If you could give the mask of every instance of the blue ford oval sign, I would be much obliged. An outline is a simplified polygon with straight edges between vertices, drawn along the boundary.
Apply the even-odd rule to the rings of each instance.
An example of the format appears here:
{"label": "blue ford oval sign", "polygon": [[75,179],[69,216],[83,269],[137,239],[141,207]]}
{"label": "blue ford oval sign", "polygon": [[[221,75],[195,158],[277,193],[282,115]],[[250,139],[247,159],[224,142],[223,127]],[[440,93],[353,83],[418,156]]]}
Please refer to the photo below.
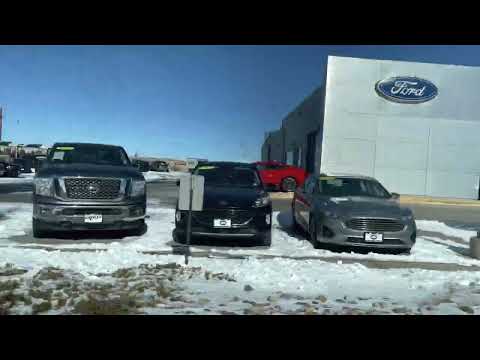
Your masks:
{"label": "blue ford oval sign", "polygon": [[438,93],[437,87],[429,81],[415,77],[394,77],[380,81],[376,84],[375,89],[379,95],[390,101],[401,103],[417,104],[429,101],[436,97]]}

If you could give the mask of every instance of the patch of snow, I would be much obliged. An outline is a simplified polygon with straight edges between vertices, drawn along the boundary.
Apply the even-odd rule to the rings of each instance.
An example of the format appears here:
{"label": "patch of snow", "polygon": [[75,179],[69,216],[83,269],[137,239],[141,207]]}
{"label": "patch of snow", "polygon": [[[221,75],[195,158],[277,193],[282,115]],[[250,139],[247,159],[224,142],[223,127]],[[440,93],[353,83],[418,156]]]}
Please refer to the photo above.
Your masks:
{"label": "patch of snow", "polygon": [[179,179],[183,176],[187,176],[189,174],[185,172],[161,172],[147,171],[149,172],[144,172],[143,174],[147,182],[162,181],[174,181]]}
{"label": "patch of snow", "polygon": [[19,174],[19,176],[15,178],[7,177],[1,177],[0,180],[0,184],[28,184],[33,183],[33,178],[36,174],[30,174],[26,173],[28,174]]}
{"label": "patch of snow", "polygon": [[[464,265],[480,265],[480,260],[472,259],[465,255],[468,247],[448,240],[443,240],[432,237],[418,237],[417,242],[409,255],[396,255],[372,253],[365,254],[353,253],[340,253],[319,249],[314,249],[310,242],[299,235],[290,234],[291,214],[274,212],[272,228],[272,246],[268,248],[259,247],[251,248],[246,247],[232,248],[227,247],[207,248],[213,252],[220,252],[235,255],[259,256],[263,255],[297,257],[317,257],[322,258],[341,257],[353,259],[368,260],[418,262],[453,263]],[[172,233],[174,229],[174,209],[168,209],[149,203],[147,209],[147,214],[151,217],[146,220],[148,231],[143,236],[131,236],[111,241],[100,241],[54,240],[46,244],[37,242],[32,238],[28,241],[31,236],[31,220],[32,204],[0,204],[0,217],[2,213],[4,218],[0,218],[0,244],[4,246],[38,246],[56,249],[65,249],[102,250],[119,249],[131,251],[167,251],[172,249],[173,242]],[[205,248],[200,245],[195,245],[191,247],[192,252],[205,251]],[[446,228],[448,233],[453,237],[452,228],[444,227],[436,227],[441,230]],[[27,234],[26,238],[14,238]],[[465,230],[457,230],[461,233]]]}
{"label": "patch of snow", "polygon": [[441,233],[447,236],[457,237],[462,239],[466,242],[469,243],[471,237],[476,236],[477,233],[475,231],[465,230],[454,228],[449,226],[444,223],[438,221],[426,220],[416,220],[417,228],[424,231],[435,232]]}

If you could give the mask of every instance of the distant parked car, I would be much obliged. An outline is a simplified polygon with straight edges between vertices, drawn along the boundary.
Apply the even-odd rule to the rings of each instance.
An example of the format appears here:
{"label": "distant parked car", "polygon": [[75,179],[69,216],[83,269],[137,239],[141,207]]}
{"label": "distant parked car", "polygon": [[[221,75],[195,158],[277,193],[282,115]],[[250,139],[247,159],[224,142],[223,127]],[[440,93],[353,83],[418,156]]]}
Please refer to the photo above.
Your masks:
{"label": "distant parked car", "polygon": [[287,192],[295,191],[296,187],[302,186],[307,176],[307,172],[303,169],[295,166],[285,164],[275,161],[269,161],[265,162],[257,162],[255,163],[265,186]]}
{"label": "distant parked car", "polygon": [[167,162],[165,161],[155,161],[151,163],[150,168],[151,171],[162,172],[168,172],[169,170],[169,166]]}
{"label": "distant parked car", "polygon": [[376,179],[364,176],[346,175],[338,176],[310,175],[303,186],[296,191],[292,203],[292,210],[294,227],[306,231],[315,248],[321,248],[327,245],[339,245],[343,246],[387,249],[397,252],[409,252],[416,241],[416,226],[412,210],[400,206],[397,200],[399,195],[394,193],[390,194]]}
{"label": "distant parked car", "polygon": [[4,162],[0,162],[0,176],[7,177],[18,177],[20,172],[20,167],[15,164]]}
{"label": "distant parked car", "polygon": [[132,165],[138,169],[139,171],[143,172],[147,172],[150,170],[150,166],[148,162],[147,161],[139,160],[133,160],[132,163]]}

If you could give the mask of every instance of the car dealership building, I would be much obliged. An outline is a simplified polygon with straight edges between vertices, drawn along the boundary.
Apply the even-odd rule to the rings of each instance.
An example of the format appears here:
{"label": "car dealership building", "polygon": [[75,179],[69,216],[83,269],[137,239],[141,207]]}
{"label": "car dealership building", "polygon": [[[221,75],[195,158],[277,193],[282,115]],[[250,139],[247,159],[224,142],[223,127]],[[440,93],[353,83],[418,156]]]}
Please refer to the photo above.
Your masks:
{"label": "car dealership building", "polygon": [[352,58],[330,56],[328,60],[325,83],[308,97],[283,120],[280,129],[267,134],[262,149],[262,160],[277,160],[300,166],[313,173],[353,173],[375,177],[384,184],[389,191],[403,194],[479,199],[480,151],[478,141],[480,134],[480,68],[460,66]]}

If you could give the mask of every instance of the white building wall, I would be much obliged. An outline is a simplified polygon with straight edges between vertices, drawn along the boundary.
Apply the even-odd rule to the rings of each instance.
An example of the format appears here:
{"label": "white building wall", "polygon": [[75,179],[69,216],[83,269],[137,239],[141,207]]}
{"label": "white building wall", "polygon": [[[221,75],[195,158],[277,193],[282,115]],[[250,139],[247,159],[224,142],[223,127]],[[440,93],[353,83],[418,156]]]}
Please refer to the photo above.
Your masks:
{"label": "white building wall", "polygon": [[[480,136],[480,116],[478,112],[480,97],[476,89],[480,83],[480,69],[471,67],[333,57],[329,57],[326,84],[325,112],[321,156],[321,171],[356,173],[376,177],[391,191],[406,194],[469,198],[477,198],[480,169],[480,147],[475,146]],[[438,88],[438,96],[429,102],[418,104],[401,104],[388,101],[377,94],[374,87],[377,82],[394,76],[416,76],[433,82]]]}

